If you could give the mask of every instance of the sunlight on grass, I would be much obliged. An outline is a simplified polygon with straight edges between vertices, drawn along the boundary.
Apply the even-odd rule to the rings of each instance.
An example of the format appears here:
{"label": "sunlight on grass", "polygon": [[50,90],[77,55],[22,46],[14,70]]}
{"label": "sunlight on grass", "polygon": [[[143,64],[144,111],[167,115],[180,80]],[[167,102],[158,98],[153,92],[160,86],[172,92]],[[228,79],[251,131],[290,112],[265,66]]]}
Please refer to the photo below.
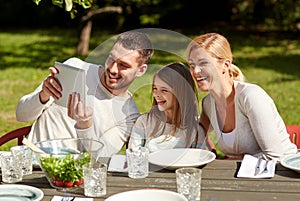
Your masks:
{"label": "sunlight on grass", "polygon": [[[17,103],[22,96],[33,91],[43,80],[48,74],[48,67],[53,65],[54,61],[63,61],[71,57],[76,56],[75,51],[78,34],[76,30],[60,30],[52,29],[50,30],[24,30],[0,32],[0,54],[1,58],[0,65],[0,82],[1,86],[0,91],[0,135],[16,128],[31,124],[33,122],[17,122],[15,118],[15,111]],[[264,88],[273,99],[286,124],[300,124],[300,109],[299,105],[300,83],[300,40],[279,39],[274,37],[264,37],[255,35],[247,37],[242,36],[238,34],[230,34],[230,40],[235,58],[233,62],[239,66],[247,78],[248,82],[257,84]],[[174,55],[161,51],[156,51],[145,75],[135,81],[131,88],[135,100],[139,109],[143,113],[149,111],[152,103],[151,90],[152,79],[155,71],[162,66],[173,61],[185,61]],[[112,37],[114,35],[108,32],[96,31],[92,34],[90,45],[90,50],[94,49],[104,41]],[[15,141],[0,148],[1,151],[16,143]],[[200,100],[206,94],[200,93]]]}

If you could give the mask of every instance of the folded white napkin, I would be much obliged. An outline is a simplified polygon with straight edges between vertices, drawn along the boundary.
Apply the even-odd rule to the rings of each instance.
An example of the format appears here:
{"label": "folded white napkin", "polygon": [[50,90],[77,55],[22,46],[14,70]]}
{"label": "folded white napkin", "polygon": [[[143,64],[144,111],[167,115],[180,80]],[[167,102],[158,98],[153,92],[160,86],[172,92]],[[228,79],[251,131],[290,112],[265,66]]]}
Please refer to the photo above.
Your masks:
{"label": "folded white napkin", "polygon": [[[70,200],[75,201],[91,201],[95,200],[93,198],[89,198],[75,197],[76,198],[72,197],[67,198],[69,199],[66,198],[67,201],[72,201]],[[53,201],[62,201],[64,197],[65,196],[52,196],[54,197],[50,200]]]}
{"label": "folded white napkin", "polygon": [[[276,159],[270,160],[259,159],[258,157],[255,157],[251,155],[246,154],[243,159],[242,162],[241,166],[238,172],[237,177],[250,178],[270,178],[274,177],[277,160]],[[256,172],[257,167],[259,167],[259,170],[257,175],[255,175],[255,170]],[[267,166],[267,171],[264,171],[264,170]],[[261,160],[260,162],[258,161]]]}
{"label": "folded white napkin", "polygon": [[115,172],[128,172],[127,162],[126,157],[126,155],[113,155],[111,158],[108,169],[108,171]]}

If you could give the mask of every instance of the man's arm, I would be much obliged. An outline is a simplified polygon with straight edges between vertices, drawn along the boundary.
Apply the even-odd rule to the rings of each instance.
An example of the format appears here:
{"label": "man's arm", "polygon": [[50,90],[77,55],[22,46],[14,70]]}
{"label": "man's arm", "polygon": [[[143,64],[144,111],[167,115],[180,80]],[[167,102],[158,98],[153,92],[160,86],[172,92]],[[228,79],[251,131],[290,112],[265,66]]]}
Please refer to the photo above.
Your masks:
{"label": "man's arm", "polygon": [[[33,92],[22,97],[18,103],[16,111],[16,120],[24,122],[33,121],[37,119],[47,107],[49,107],[54,101],[58,99],[62,96],[61,92],[62,88],[59,82],[54,76],[55,74],[59,73],[56,68],[52,67],[49,68],[50,74],[37,89]],[[70,58],[63,63],[73,65],[81,64],[82,61],[77,58]]]}
{"label": "man's arm", "polygon": [[39,94],[42,89],[42,85],[40,85],[35,91],[29,94],[25,95],[19,100],[16,110],[16,117],[17,121],[26,122],[32,121],[37,119],[40,116],[44,109],[45,109],[50,106],[53,101],[52,99],[47,102],[46,104],[42,104],[39,97]]}
{"label": "man's arm", "polygon": [[49,71],[50,69],[50,74],[37,89],[33,92],[22,97],[18,103],[16,111],[16,120],[26,122],[35,120],[40,116],[44,109],[45,109],[50,106],[53,102],[55,100],[61,97],[61,91],[62,89],[58,81],[54,78],[54,74],[58,73],[56,69],[50,66]]}

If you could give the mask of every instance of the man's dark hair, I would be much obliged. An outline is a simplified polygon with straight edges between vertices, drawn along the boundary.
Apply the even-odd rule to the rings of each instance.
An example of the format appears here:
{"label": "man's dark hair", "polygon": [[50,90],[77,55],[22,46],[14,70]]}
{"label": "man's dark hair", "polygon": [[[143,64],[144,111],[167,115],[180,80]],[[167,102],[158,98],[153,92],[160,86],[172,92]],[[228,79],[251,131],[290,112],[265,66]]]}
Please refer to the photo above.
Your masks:
{"label": "man's dark hair", "polygon": [[120,34],[114,44],[120,44],[125,48],[131,50],[136,50],[140,53],[140,57],[138,60],[138,62],[147,64],[152,56],[154,51],[152,44],[148,37],[144,33],[136,31],[130,31]]}

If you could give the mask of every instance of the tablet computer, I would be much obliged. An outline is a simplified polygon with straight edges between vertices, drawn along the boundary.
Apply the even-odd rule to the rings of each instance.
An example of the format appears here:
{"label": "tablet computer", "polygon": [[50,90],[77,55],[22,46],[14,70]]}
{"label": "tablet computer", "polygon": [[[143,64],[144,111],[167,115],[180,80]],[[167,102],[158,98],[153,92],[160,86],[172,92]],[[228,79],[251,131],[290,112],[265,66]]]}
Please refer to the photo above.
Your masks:
{"label": "tablet computer", "polygon": [[66,107],[68,107],[68,99],[69,95],[73,92],[78,92],[80,95],[80,99],[83,103],[85,109],[86,105],[86,71],[83,69],[79,67],[72,66],[58,62],[56,61],[54,65],[57,69],[58,69],[59,73],[54,75],[59,81],[62,87],[62,97],[54,102],[57,104]]}

